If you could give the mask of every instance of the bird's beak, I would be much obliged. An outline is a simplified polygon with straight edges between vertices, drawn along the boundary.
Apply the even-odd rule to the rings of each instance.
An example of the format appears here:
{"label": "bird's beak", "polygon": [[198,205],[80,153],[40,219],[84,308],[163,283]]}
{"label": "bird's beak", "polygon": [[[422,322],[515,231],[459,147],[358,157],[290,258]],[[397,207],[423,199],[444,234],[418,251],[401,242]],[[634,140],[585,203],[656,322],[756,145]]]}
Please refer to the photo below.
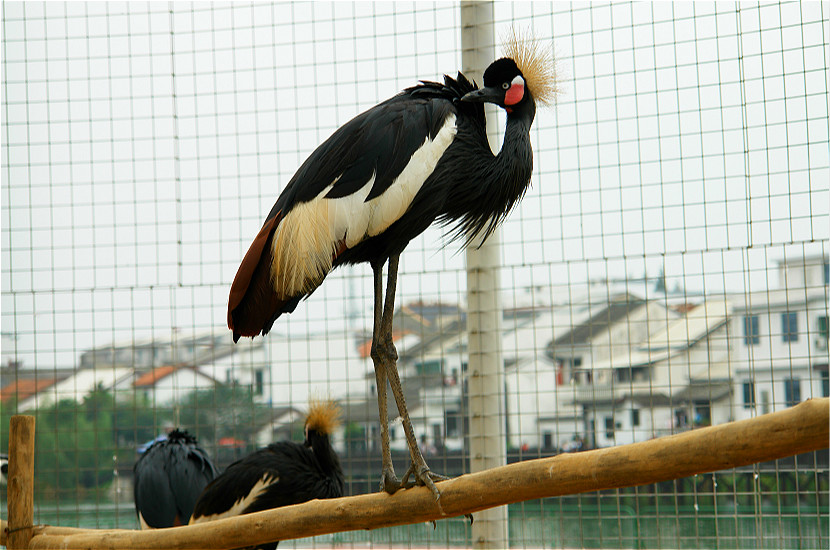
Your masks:
{"label": "bird's beak", "polygon": [[485,87],[468,93],[461,98],[461,101],[474,102],[480,102],[499,103],[503,98],[503,94],[501,90],[489,87]]}

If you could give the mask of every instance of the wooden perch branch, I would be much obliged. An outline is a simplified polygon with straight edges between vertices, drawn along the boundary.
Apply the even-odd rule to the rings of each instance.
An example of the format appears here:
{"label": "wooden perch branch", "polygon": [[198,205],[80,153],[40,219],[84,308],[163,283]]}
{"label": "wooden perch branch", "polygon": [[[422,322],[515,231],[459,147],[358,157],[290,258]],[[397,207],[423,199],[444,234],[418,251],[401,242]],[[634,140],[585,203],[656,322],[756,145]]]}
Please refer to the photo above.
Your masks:
{"label": "wooden perch branch", "polygon": [[464,476],[440,483],[440,507],[428,489],[415,488],[390,495],[379,493],[312,502],[198,525],[151,531],[114,530],[88,530],[43,526],[36,527],[29,548],[37,549],[58,548],[228,549],[268,542],[353,530],[368,529],[436,520],[525,500],[648,484],[771,460],[829,447],[830,398],[809,400],[792,408],[751,419],[696,430],[640,443],[527,461]]}

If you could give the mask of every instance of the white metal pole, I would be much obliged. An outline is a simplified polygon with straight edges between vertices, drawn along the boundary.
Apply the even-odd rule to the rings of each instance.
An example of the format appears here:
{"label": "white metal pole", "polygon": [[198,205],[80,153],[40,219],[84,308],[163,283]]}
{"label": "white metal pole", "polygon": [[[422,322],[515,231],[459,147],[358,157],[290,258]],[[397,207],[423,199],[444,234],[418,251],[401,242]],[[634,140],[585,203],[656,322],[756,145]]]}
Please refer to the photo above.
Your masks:
{"label": "white metal pole", "polygon": [[[468,362],[467,377],[469,413],[469,449],[471,460],[471,471],[476,472],[506,464],[504,385],[502,349],[502,311],[499,292],[501,255],[500,230],[496,230],[479,248],[480,239],[476,239],[467,250],[467,302]],[[484,69],[495,59],[494,5],[492,1],[466,1],[461,3],[462,72],[481,86]],[[507,508],[503,506],[476,513],[472,528],[473,548],[509,548]],[[492,150],[499,150],[499,126],[496,108],[486,105],[487,132]]]}

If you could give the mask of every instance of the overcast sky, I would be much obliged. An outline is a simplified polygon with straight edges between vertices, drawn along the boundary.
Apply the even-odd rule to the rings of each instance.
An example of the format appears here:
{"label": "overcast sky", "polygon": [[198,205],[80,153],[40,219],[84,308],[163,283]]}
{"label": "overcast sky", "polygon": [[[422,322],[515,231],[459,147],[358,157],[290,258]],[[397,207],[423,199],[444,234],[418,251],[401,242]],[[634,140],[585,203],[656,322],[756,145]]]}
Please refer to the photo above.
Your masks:
{"label": "overcast sky", "polygon": [[[340,124],[409,85],[459,70],[461,61],[458,5],[450,3],[189,4],[185,3],[3,3],[2,216],[2,332],[14,338],[12,353],[29,367],[71,366],[84,349],[126,339],[169,334],[171,328],[200,329],[224,325],[227,292],[240,260],[281,189],[305,157]],[[528,285],[553,285],[552,297],[561,302],[587,279],[655,276],[664,269],[670,285],[711,292],[759,290],[778,284],[769,269],[783,257],[828,254],[830,163],[828,136],[828,4],[675,3],[551,4],[538,2],[496,4],[496,30],[528,26],[555,51],[562,90],[556,107],[538,112],[532,136],[535,151],[533,187],[503,227],[503,289],[515,295]],[[442,231],[432,228],[403,255],[399,301],[428,300],[464,301],[464,255],[454,243],[442,250]],[[349,306],[368,314],[371,302],[371,273],[364,267],[336,272],[291,318],[292,325],[311,332],[340,325]]]}

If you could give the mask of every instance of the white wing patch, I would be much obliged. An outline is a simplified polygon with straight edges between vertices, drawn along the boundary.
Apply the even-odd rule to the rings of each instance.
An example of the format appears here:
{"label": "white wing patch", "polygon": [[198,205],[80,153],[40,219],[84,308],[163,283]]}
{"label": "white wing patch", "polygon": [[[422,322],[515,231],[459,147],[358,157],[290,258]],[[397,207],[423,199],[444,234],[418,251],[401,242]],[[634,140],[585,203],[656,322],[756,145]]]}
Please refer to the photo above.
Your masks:
{"label": "white wing patch", "polygon": [[278,482],[280,477],[269,474],[265,474],[252,488],[250,492],[245,496],[236,501],[231,508],[223,512],[206,516],[201,516],[198,518],[191,518],[189,524],[202,523],[239,515],[249,506],[270,486]]}
{"label": "white wing patch", "polygon": [[351,248],[370,237],[378,235],[403,216],[410,206],[415,196],[431,174],[456,135],[456,115],[450,114],[433,140],[426,138],[399,175],[385,192],[370,200],[366,200],[375,182],[375,174],[355,193],[344,197],[325,198],[337,179],[312,200],[295,206],[277,226],[272,243],[272,255],[271,278],[278,297],[285,299],[313,291],[331,269],[337,249],[342,246]]}
{"label": "white wing patch", "polygon": [[424,183],[432,173],[440,159],[453,140],[457,131],[455,114],[450,114],[433,140],[426,139],[424,143],[413,155],[409,162],[391,185],[384,193],[365,204],[372,211],[365,235],[372,236],[380,234],[401,217],[408,209],[413,199]]}
{"label": "white wing patch", "polygon": [[338,243],[332,232],[329,210],[323,197],[334,184],[331,184],[312,200],[295,206],[278,224],[272,242],[272,250],[271,281],[278,297],[284,299],[310,292],[316,288],[331,269],[334,256]]}

